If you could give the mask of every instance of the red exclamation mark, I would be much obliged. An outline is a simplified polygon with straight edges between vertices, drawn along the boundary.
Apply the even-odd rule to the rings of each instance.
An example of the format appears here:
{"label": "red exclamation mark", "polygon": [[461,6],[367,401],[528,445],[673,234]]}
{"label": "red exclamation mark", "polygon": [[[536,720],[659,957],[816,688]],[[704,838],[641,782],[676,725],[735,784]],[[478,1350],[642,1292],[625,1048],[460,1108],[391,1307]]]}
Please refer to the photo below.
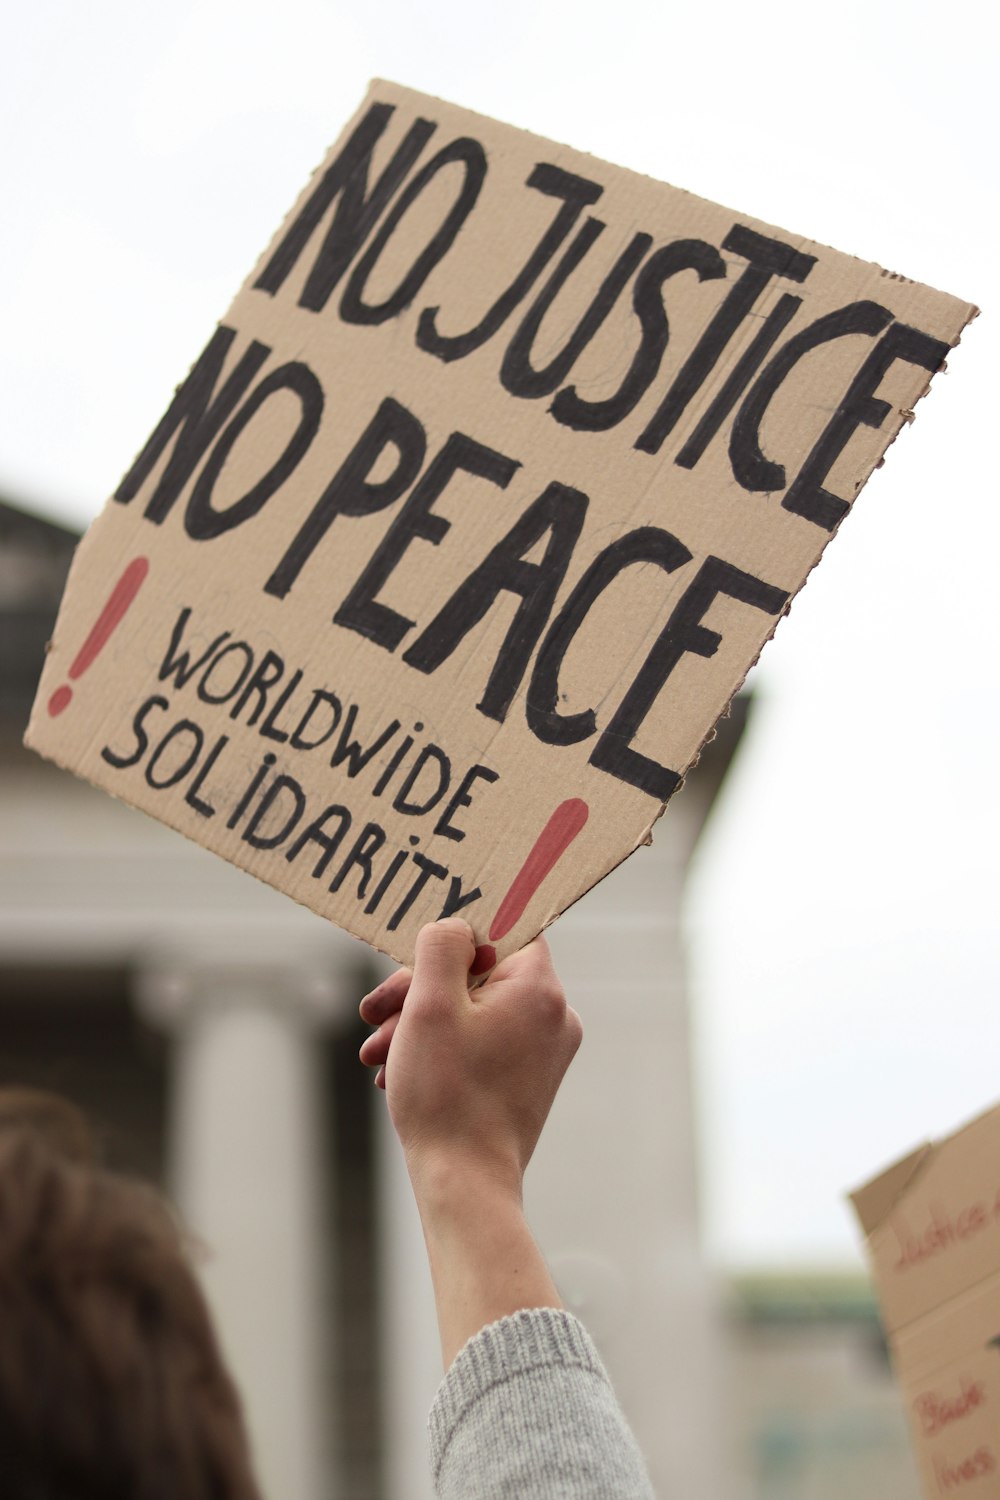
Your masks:
{"label": "red exclamation mark", "polygon": [[[488,936],[495,942],[505,936],[519,920],[535,892],[587,822],[590,807],[582,799],[572,798],[562,802],[551,815],[507,892],[490,926]],[[496,951],[490,943],[478,946],[470,974],[477,975],[484,973],[496,964]]]}
{"label": "red exclamation mark", "polygon": [[[72,663],[68,675],[74,682],[83,675],[102,650],[132,604],[149,570],[149,560],[139,556],[130,562],[119,579],[98,618]],[[48,703],[48,713],[54,717],[62,713],[72,700],[74,690],[67,684],[62,684],[51,696]]]}

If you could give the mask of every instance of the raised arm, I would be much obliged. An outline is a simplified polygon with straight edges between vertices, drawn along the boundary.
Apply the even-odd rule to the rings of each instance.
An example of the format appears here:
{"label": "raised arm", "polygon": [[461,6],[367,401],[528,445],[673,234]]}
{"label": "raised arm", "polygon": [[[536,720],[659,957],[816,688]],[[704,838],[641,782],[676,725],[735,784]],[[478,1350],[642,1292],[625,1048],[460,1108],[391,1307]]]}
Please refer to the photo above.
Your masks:
{"label": "raised arm", "polygon": [[379,1029],[362,1046],[362,1062],[381,1065],[378,1080],[385,1088],[391,1116],[402,1146],[424,1228],[436,1298],[444,1363],[447,1368],[465,1342],[487,1324],[523,1308],[562,1306],[543,1258],[527,1226],[522,1209],[522,1179],[560,1082],[583,1037],[579,1017],[569,1008],[542,938],[501,964],[483,987],[470,994],[467,981],[475,950],[470,929],[461,919],[448,919],[423,929],[418,938],[414,973],[400,970],[362,1001],[361,1016]]}
{"label": "raised arm", "polygon": [[645,1468],[592,1343],[583,1326],[565,1310],[522,1212],[522,1179],[560,1083],[582,1039],[581,1022],[566,1000],[543,938],[501,963],[483,986],[471,993],[467,985],[475,951],[471,930],[455,917],[424,928],[418,937],[413,974],[402,969],[362,1000],[361,1015],[377,1029],[361,1048],[361,1060],[375,1068],[403,1149],[423,1225],[434,1286],[446,1378],[430,1415],[432,1464],[442,1500],[528,1500],[557,1494],[567,1500],[647,1500],[652,1495]]}

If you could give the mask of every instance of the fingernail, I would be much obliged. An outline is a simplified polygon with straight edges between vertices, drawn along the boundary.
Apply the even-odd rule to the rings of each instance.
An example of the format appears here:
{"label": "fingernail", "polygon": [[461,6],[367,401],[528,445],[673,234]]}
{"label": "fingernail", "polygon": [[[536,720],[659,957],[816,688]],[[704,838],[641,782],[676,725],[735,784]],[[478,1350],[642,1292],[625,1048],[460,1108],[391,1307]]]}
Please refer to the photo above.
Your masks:
{"label": "fingernail", "polygon": [[463,927],[470,940],[474,941],[474,933],[472,927],[463,918],[456,916],[447,917],[439,918],[436,925],[443,923],[447,923]]}

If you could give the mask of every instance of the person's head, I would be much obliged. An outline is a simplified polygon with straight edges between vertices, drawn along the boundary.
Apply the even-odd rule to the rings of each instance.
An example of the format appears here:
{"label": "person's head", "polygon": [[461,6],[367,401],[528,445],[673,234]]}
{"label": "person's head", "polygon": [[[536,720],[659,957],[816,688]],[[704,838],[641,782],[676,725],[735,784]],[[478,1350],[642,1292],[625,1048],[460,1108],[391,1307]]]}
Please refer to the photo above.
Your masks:
{"label": "person's head", "polygon": [[74,1107],[56,1097],[27,1090],[0,1089],[0,1488],[5,1500],[257,1500],[238,1398],[222,1359],[206,1304],[187,1260],[183,1238],[165,1203],[152,1189],[98,1167],[87,1122]]}

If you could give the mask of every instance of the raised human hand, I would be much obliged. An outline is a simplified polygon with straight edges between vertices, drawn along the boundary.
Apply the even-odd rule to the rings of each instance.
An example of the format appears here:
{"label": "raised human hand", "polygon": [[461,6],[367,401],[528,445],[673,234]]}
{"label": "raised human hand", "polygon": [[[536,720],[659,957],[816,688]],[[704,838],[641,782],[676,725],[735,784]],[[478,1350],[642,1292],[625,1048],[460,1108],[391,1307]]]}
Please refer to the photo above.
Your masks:
{"label": "raised human hand", "polygon": [[489,1171],[519,1185],[560,1083],[583,1037],[580,1019],[568,1005],[543,937],[502,961],[483,985],[470,992],[468,975],[476,953],[472,930],[459,918],[449,918],[424,927],[417,938],[414,970],[400,969],[363,999],[360,1009],[363,1020],[378,1028],[360,1048],[361,1061],[378,1069],[375,1082],[386,1090],[390,1113],[413,1175],[445,1159],[452,1168],[464,1163],[478,1171]]}

